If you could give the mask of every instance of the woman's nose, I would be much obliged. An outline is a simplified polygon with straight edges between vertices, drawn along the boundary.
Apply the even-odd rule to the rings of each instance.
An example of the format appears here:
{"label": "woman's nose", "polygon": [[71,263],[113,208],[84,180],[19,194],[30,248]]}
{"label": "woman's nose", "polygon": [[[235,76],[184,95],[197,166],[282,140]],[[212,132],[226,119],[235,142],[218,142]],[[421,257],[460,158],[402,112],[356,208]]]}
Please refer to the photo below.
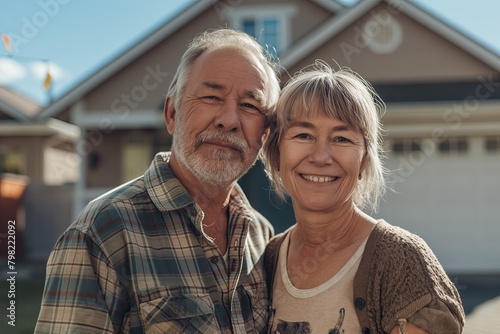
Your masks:
{"label": "woman's nose", "polygon": [[334,161],[333,160],[331,149],[328,144],[321,141],[317,141],[312,148],[311,152],[309,156],[310,157],[310,161],[316,164],[321,165],[325,165],[330,164]]}

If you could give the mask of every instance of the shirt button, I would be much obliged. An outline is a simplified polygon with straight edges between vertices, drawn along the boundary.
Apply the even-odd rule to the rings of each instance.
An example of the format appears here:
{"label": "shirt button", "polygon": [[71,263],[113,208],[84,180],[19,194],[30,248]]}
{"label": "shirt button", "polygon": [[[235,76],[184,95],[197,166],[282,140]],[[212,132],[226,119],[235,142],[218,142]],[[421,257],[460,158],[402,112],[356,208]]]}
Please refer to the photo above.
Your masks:
{"label": "shirt button", "polygon": [[214,264],[216,264],[218,261],[218,256],[214,256],[210,258],[210,261]]}
{"label": "shirt button", "polygon": [[371,330],[369,328],[365,328],[362,330],[362,334],[371,334]]}
{"label": "shirt button", "polygon": [[361,310],[365,307],[365,303],[364,299],[360,298],[356,298],[354,302],[355,307],[359,309],[360,310]]}

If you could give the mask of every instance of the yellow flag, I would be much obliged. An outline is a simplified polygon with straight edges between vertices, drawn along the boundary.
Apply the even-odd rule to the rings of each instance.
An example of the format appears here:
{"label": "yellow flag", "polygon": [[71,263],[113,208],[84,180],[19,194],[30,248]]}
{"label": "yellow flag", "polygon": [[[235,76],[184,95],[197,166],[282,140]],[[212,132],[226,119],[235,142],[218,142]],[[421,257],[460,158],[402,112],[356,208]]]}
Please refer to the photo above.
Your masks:
{"label": "yellow flag", "polygon": [[11,53],[12,51],[11,43],[10,38],[7,34],[2,34],[1,38],[4,44],[4,46],[8,53]]}
{"label": "yellow flag", "polygon": [[48,90],[50,88],[51,82],[52,81],[50,73],[47,71],[43,85],[44,90]]}

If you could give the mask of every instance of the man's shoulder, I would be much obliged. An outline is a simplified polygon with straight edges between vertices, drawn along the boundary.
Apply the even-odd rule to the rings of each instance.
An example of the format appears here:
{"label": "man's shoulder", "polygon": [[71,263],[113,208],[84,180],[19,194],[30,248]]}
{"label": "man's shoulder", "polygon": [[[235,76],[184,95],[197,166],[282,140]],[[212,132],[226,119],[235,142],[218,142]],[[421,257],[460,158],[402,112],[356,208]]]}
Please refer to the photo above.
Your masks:
{"label": "man's shoulder", "polygon": [[107,224],[111,221],[123,221],[122,217],[123,213],[134,211],[136,206],[141,203],[150,202],[150,200],[144,185],[144,178],[141,176],[117,187],[91,201],[81,212],[76,220],[70,227],[85,232],[96,225]]}

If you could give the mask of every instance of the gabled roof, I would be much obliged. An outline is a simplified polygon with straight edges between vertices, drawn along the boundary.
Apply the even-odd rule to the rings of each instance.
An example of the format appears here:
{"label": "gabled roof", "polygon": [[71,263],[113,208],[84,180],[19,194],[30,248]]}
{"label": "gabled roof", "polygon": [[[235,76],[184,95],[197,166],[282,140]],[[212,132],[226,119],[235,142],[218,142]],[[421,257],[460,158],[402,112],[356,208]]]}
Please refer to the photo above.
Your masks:
{"label": "gabled roof", "polygon": [[219,0],[197,0],[188,8],[142,40],[92,74],[75,88],[54,102],[50,105],[38,115],[38,119],[50,117],[56,115],[79,100],[94,88],[124,68],[136,59],[145,53],[203,12],[215,4]]}
{"label": "gabled roof", "polygon": [[330,19],[311,32],[298,43],[290,48],[281,59],[281,65],[285,68],[291,67],[328,41],[375,8],[379,4],[384,2],[394,7],[416,21],[425,26],[438,35],[444,38],[471,55],[500,72],[500,58],[498,55],[472,39],[459,32],[445,23],[413,3],[405,0],[361,0],[354,6],[340,15],[335,16]]}
{"label": "gabled roof", "polygon": [[[491,67],[500,72],[500,59],[498,55],[459,32],[411,2],[404,0],[362,0],[352,7],[346,7],[334,0],[310,0],[318,5],[332,12],[343,11],[342,15],[336,15],[319,26],[290,48],[281,59],[282,68],[289,68],[311,53],[381,3],[385,2],[393,6],[415,20]],[[216,4],[219,0],[196,0],[192,5],[145,38],[130,48],[125,52],[102,67],[66,94],[54,102],[36,116],[37,120],[55,116],[79,100],[97,86],[120,71],[136,59],[147,52],[159,43],[187,24],[197,16]]]}
{"label": "gabled roof", "polygon": [[38,114],[42,108],[38,104],[24,96],[11,90],[4,86],[0,85],[0,111],[6,114],[16,121],[23,122],[28,122]]}
{"label": "gabled roof", "polygon": [[33,137],[42,137],[57,136],[58,138],[72,142],[76,142],[80,135],[81,131],[78,126],[52,118],[49,118],[45,120],[37,122],[28,122],[20,123],[11,120],[0,122],[0,137],[20,137],[24,136]]}
{"label": "gabled roof", "polygon": [[[195,17],[216,4],[220,0],[195,0],[192,5],[138,43],[134,45],[125,52],[105,65],[90,76],[73,89],[51,104],[37,116],[37,120],[55,116],[76,102],[97,86],[124,68],[129,64],[175,32],[195,18]],[[338,12],[347,8],[335,0],[309,0],[312,2],[331,12]]]}
{"label": "gabled roof", "polygon": [[327,10],[328,10],[333,13],[346,9],[348,7],[334,0],[310,0],[313,2]]}
{"label": "gabled roof", "polygon": [[0,120],[0,137],[23,136],[52,136],[56,135],[60,138],[74,142],[77,140],[80,134],[80,130],[77,126],[52,118],[48,118],[41,121],[34,121],[35,116],[42,110],[41,106],[24,96],[11,90],[4,86],[0,85],[0,113],[3,113],[10,117],[10,118]]}

